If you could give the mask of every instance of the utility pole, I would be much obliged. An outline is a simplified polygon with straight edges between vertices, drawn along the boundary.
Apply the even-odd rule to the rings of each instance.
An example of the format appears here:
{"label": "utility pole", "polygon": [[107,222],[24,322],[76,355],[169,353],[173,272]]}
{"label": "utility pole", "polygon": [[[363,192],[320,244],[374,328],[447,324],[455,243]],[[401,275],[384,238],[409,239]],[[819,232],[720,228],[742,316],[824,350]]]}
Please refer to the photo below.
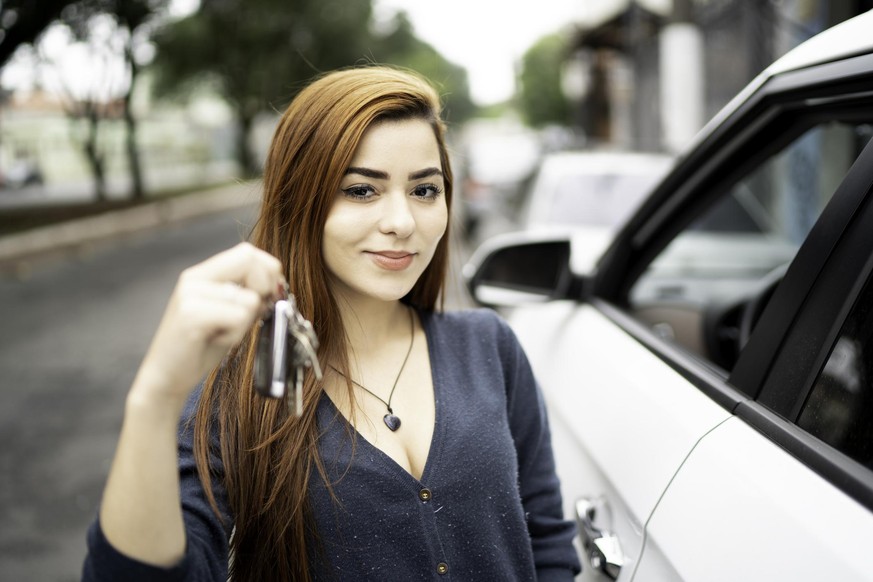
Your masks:
{"label": "utility pole", "polygon": [[702,34],[693,20],[693,0],[673,0],[673,11],[668,23],[660,32],[660,105],[664,147],[668,152],[677,153],[684,149],[703,125],[704,115],[704,50]]}

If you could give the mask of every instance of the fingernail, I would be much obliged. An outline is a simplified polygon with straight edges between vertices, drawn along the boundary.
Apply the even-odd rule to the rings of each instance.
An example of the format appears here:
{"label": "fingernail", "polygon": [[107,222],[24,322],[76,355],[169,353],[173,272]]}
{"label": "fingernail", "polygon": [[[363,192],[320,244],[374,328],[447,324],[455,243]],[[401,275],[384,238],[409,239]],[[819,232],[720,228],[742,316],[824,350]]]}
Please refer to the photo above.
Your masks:
{"label": "fingernail", "polygon": [[289,293],[289,288],[288,283],[283,280],[278,283],[277,288],[277,298],[286,298]]}

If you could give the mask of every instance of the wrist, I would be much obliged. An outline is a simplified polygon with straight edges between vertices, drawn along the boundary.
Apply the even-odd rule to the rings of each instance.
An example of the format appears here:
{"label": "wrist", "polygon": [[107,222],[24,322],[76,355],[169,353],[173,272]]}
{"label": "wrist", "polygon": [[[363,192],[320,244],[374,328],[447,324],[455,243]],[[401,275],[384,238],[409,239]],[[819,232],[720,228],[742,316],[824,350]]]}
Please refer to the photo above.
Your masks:
{"label": "wrist", "polygon": [[144,366],[139,371],[127,396],[126,405],[127,410],[134,410],[138,413],[154,413],[160,416],[168,416],[174,420],[182,413],[187,396],[187,391],[183,393],[171,385],[163,374],[158,373]]}

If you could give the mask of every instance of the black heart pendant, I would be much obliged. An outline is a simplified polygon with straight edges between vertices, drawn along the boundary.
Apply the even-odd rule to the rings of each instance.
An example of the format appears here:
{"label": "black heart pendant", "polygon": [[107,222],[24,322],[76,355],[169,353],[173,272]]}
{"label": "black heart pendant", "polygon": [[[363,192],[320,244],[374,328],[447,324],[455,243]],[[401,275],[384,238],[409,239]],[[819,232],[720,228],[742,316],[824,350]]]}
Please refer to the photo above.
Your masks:
{"label": "black heart pendant", "polygon": [[396,431],[400,427],[401,423],[400,419],[396,416],[388,412],[383,418],[383,420],[387,427],[392,431]]}

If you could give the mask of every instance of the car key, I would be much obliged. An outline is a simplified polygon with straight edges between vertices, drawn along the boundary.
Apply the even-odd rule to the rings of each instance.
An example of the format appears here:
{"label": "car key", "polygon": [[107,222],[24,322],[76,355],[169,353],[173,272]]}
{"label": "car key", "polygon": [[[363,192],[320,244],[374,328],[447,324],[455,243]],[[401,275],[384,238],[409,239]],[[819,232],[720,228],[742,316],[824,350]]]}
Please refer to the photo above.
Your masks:
{"label": "car key", "polygon": [[318,340],[311,323],[297,310],[293,295],[288,295],[286,299],[279,299],[259,323],[253,375],[254,388],[261,395],[273,398],[286,397],[291,414],[298,415],[302,413],[302,387],[306,368],[312,368],[317,378],[321,380],[322,372],[317,356]]}

